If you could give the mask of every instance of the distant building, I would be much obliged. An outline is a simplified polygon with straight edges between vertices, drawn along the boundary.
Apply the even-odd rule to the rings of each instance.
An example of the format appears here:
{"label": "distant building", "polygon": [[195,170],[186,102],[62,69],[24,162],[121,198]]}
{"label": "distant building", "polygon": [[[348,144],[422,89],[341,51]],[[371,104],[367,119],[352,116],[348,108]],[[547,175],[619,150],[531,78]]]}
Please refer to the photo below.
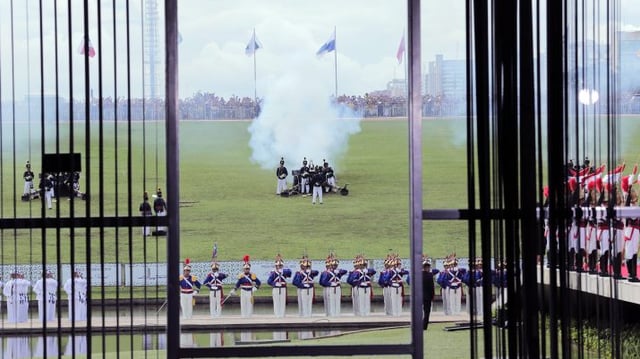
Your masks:
{"label": "distant building", "polygon": [[434,96],[441,96],[449,98],[464,98],[466,94],[466,64],[465,60],[445,60],[443,55],[436,55],[436,60],[428,63],[428,75],[425,77],[426,81],[426,94]]}
{"label": "distant building", "polygon": [[407,95],[407,84],[406,79],[393,79],[387,83],[387,94],[392,97],[406,97]]}

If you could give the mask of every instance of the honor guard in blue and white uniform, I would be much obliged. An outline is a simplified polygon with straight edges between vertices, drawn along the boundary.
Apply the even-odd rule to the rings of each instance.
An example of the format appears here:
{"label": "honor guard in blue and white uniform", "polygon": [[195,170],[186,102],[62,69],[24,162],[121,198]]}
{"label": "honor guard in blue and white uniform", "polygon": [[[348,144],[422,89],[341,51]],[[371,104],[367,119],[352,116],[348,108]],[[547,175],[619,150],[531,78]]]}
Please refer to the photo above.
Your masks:
{"label": "honor guard in blue and white uniform", "polygon": [[87,297],[87,292],[88,288],[87,281],[83,276],[82,272],[76,269],[73,273],[71,278],[67,279],[63,287],[67,295],[69,308],[68,315],[69,321],[83,321],[87,320],[87,312],[88,308]]}
{"label": "honor guard in blue and white uniform", "polygon": [[253,292],[259,289],[261,282],[255,273],[251,272],[250,256],[246,255],[243,258],[244,263],[243,268],[243,272],[239,274],[233,292],[240,288],[240,291],[241,317],[251,317],[253,313],[253,307],[254,301],[253,296]]}
{"label": "honor guard in blue and white uniform", "polygon": [[287,293],[287,284],[286,279],[292,277],[292,271],[288,268],[284,268],[284,262],[281,255],[278,254],[275,259],[275,268],[270,273],[267,282],[272,288],[272,294],[274,315],[279,318],[285,316]]}
{"label": "honor guard in blue and white uniform", "polygon": [[302,317],[310,317],[312,314],[312,306],[315,292],[314,283],[314,279],[320,272],[311,269],[311,262],[306,255],[300,260],[300,270],[296,272],[291,283],[297,287],[298,309],[299,315]]}
{"label": "honor guard in blue and white uniform", "polygon": [[451,315],[450,300],[449,302],[448,290],[449,282],[445,279],[449,276],[449,272],[451,267],[451,262],[449,257],[444,259],[443,267],[443,271],[440,272],[436,280],[441,289],[441,297],[443,305],[443,311],[444,315]]}
{"label": "honor guard in blue and white uniform", "polygon": [[224,296],[222,282],[228,275],[219,271],[219,264],[215,261],[211,263],[211,272],[208,273],[203,283],[202,284],[210,289],[209,293],[210,313],[212,318],[220,317],[222,308],[221,304]]}
{"label": "honor guard in blue and white uniform", "polygon": [[22,273],[15,272],[11,274],[10,279],[5,285],[3,289],[3,293],[6,299],[7,305],[7,323],[19,323],[28,321],[28,293],[30,285],[29,281],[25,280]]}
{"label": "honor guard in blue and white uniform", "polygon": [[[470,270],[464,274],[463,281],[468,288],[469,288],[467,300],[467,309],[470,314],[479,316],[483,316],[483,281],[482,258],[478,256],[473,263],[470,263]],[[471,308],[471,302],[468,298],[473,294],[474,304],[474,308]]]}
{"label": "honor guard in blue and white uniform", "polygon": [[285,162],[283,158],[284,157],[281,157],[280,164],[278,168],[276,170],[277,184],[276,195],[280,195],[283,191],[287,190],[286,176],[287,177],[288,176],[288,172],[286,167],[284,166]]}
{"label": "honor guard in blue and white uniform", "polygon": [[326,316],[333,317],[339,316],[341,311],[341,277],[347,273],[347,270],[343,269],[338,269],[339,262],[334,253],[330,253],[330,254],[325,261],[325,265],[326,269],[320,274],[319,284],[323,287],[324,308]]}
{"label": "honor guard in blue and white uniform", "polygon": [[26,168],[24,173],[23,174],[24,183],[23,198],[30,199],[31,193],[31,191],[33,188],[34,173],[31,170],[31,166],[29,161],[27,161],[25,166]]}
{"label": "honor guard in blue and white uniform", "polygon": [[[627,218],[624,238],[625,242],[625,248],[624,252],[628,274],[628,280],[631,282],[636,282],[640,281],[637,276],[637,260],[638,248],[640,240],[640,218]],[[633,207],[637,206],[637,201],[638,197],[635,190],[631,189],[629,193],[630,201],[630,206]]]}
{"label": "honor guard in blue and white uniform", "polygon": [[447,289],[448,293],[448,298],[450,305],[451,315],[456,315],[460,314],[461,310],[462,290],[463,290],[462,285],[463,284],[462,280],[467,270],[458,267],[458,261],[454,254],[451,260],[451,267],[445,278],[448,283]]}
{"label": "honor guard in blue and white uniform", "polygon": [[354,270],[349,273],[347,281],[352,287],[352,296],[354,315],[359,316],[366,316],[370,314],[371,299],[373,289],[371,283],[372,279],[376,272],[375,270],[367,267],[367,261],[361,253],[360,255],[356,256],[353,262],[354,266]]}
{"label": "honor guard in blue and white uniform", "polygon": [[191,274],[191,267],[189,258],[187,258],[183,267],[183,274],[179,278],[180,288],[181,292],[180,297],[180,301],[183,317],[183,319],[188,319],[192,318],[194,302],[194,295],[197,295],[201,287],[201,285],[196,276]]}
{"label": "honor guard in blue and white uniform", "polygon": [[505,262],[500,262],[496,264],[496,269],[492,273],[492,283],[496,290],[496,299],[492,307],[492,311],[500,308],[504,309],[506,305],[507,301],[507,266]]}
{"label": "honor guard in blue and white uniform", "polygon": [[143,201],[139,207],[139,211],[141,216],[147,218],[145,221],[145,225],[142,232],[144,236],[150,236],[152,233],[151,227],[147,224],[151,224],[151,218],[153,214],[152,208],[149,202],[149,197],[148,192],[145,191],[143,195]]}
{"label": "honor guard in blue and white uniform", "polygon": [[38,279],[33,287],[33,291],[35,292],[38,302],[39,316],[40,321],[44,322],[47,321],[52,321],[56,319],[56,309],[58,285],[58,281],[55,279],[52,271],[46,270],[45,279],[42,278]]}
{"label": "honor guard in blue and white uniform", "polygon": [[397,316],[401,315],[404,295],[404,281],[403,277],[408,275],[410,273],[402,267],[402,263],[398,254],[396,254],[391,256],[390,260],[391,267],[384,281],[388,286],[389,294],[388,292],[390,302],[388,315]]}
{"label": "honor guard in blue and white uniform", "polygon": [[379,274],[378,283],[381,288],[382,288],[383,294],[384,310],[385,314],[390,315],[391,311],[390,306],[391,308],[390,289],[390,281],[389,281],[391,269],[393,265],[393,262],[391,254],[387,254],[387,255],[383,262],[384,268]]}

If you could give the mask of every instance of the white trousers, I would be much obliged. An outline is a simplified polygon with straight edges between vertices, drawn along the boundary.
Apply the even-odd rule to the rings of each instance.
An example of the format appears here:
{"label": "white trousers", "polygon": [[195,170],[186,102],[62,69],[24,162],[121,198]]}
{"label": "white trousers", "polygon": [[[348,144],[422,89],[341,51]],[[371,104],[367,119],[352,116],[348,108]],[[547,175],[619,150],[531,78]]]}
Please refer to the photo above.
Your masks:
{"label": "white trousers", "polygon": [[450,303],[449,300],[448,290],[447,288],[443,288],[442,287],[441,292],[443,307],[443,311],[445,315],[451,315]]}
{"label": "white trousers", "polygon": [[463,288],[459,287],[455,289],[453,288],[447,288],[448,293],[447,295],[449,303],[450,310],[450,314],[452,315],[456,315],[460,314],[461,310],[462,289]]}
{"label": "white trousers", "polygon": [[275,317],[281,318],[285,316],[286,302],[286,294],[287,292],[286,287],[273,287],[272,290],[273,308]]}
{"label": "white trousers", "polygon": [[[52,321],[56,319],[56,299],[55,295],[49,298],[38,300],[39,318],[41,322],[48,321]],[[49,293],[43,293],[46,295]]]}
{"label": "white trousers", "polygon": [[31,188],[33,188],[33,181],[25,181],[24,185],[24,189],[23,194],[28,195],[30,195],[31,191]]}
{"label": "white trousers", "polygon": [[212,318],[220,317],[221,315],[221,308],[222,310],[221,302],[221,298],[222,290],[210,290],[209,294],[210,310],[210,314]]}
{"label": "white trousers", "polygon": [[252,290],[248,290],[240,289],[241,312],[241,316],[244,317],[251,317],[253,313],[253,294]]}
{"label": "white trousers", "polygon": [[352,287],[352,293],[355,305],[354,306],[354,314],[357,316],[366,316],[370,314],[371,294],[371,287]]}
{"label": "white trousers", "polygon": [[300,317],[310,317],[312,314],[312,308],[313,294],[314,290],[313,287],[307,288],[302,289],[297,287],[298,308],[298,312]]}
{"label": "white trousers", "polygon": [[276,194],[281,194],[281,192],[286,190],[287,188],[286,179],[277,179],[277,185]]}
{"label": "white trousers", "polygon": [[326,316],[333,317],[340,316],[341,308],[341,286],[336,286],[334,287],[325,287],[323,290],[323,295],[325,302],[325,312]]}
{"label": "white trousers", "polygon": [[382,288],[383,293],[384,311],[386,315],[391,315],[391,308],[390,287],[386,286]]}
{"label": "white trousers", "polygon": [[323,203],[323,196],[322,187],[320,186],[314,186],[313,188],[312,203],[315,204],[316,202],[316,198],[318,199],[319,203]]}
{"label": "white trousers", "polygon": [[390,305],[389,307],[389,311],[388,315],[395,316],[400,316],[402,312],[402,303],[403,299],[402,295],[403,287],[388,287]]}
{"label": "white trousers", "polygon": [[45,191],[45,197],[47,205],[47,208],[50,209],[52,208],[52,201],[53,193],[53,189],[51,189]]}
{"label": "white trousers", "polygon": [[[168,230],[169,229],[165,226],[158,226],[157,229],[157,231],[162,231],[167,232]],[[166,211],[160,211],[162,212],[158,212],[155,214],[159,217],[163,217],[167,216],[167,215]]]}
{"label": "white trousers", "polygon": [[180,303],[182,311],[183,316],[182,314],[183,319],[188,319],[192,318],[193,308],[193,294],[191,293],[181,293],[180,296]]}
{"label": "white trousers", "polygon": [[630,229],[626,232],[625,241],[625,260],[631,260],[634,255],[638,253],[638,249],[640,233],[640,229],[634,228],[627,228]]}

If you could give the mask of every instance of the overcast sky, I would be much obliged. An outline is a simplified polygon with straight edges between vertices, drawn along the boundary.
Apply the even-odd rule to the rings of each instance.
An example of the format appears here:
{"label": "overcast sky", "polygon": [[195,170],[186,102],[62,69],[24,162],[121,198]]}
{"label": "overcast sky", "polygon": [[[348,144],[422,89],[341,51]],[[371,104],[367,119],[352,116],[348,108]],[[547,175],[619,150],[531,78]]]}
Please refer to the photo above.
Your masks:
{"label": "overcast sky", "polygon": [[[336,28],[338,93],[357,94],[383,89],[391,79],[405,77],[404,63],[398,64],[396,53],[406,27],[406,3],[402,1],[380,0],[325,0],[319,1],[281,0],[249,0],[241,1],[188,0],[179,2],[179,27],[182,38],[179,48],[179,85],[180,97],[188,97],[198,91],[213,92],[226,98],[233,95],[254,97],[254,59],[244,53],[254,28],[263,47],[256,52],[256,72],[258,97],[267,92],[270,84],[286,75],[305,79],[306,83],[319,87],[329,95],[334,93],[334,57],[332,52],[318,59],[315,54]],[[82,38],[82,0],[73,0],[71,41],[67,41],[69,17],[65,1],[58,1],[58,66],[56,71],[53,1],[44,1],[43,27],[39,27],[38,0],[16,1],[0,0],[0,86],[2,101],[13,96],[20,100],[26,93],[39,93],[42,85],[45,93],[56,93],[56,73],[58,73],[58,92],[68,99],[71,91],[75,97],[84,96],[84,57],[76,53]],[[104,0],[101,8],[102,24],[99,34],[97,23],[97,9],[94,1],[90,1],[89,35],[98,54],[89,61],[91,89],[98,95],[98,67],[102,66],[102,91],[104,96],[128,96],[127,79],[131,79],[131,96],[140,97],[143,91],[141,1],[130,1],[129,24],[130,42],[126,42],[127,20],[124,0],[115,2],[115,32],[113,25],[113,2]],[[465,58],[464,1],[424,0],[422,6],[422,52],[423,67],[438,54],[443,54],[447,60]],[[623,29],[640,29],[640,8],[634,0],[621,0]],[[44,84],[40,82],[40,30],[43,34]],[[69,57],[72,61],[73,81],[68,80]],[[127,71],[127,45],[130,52],[130,71]],[[71,81],[73,90],[68,89]]]}

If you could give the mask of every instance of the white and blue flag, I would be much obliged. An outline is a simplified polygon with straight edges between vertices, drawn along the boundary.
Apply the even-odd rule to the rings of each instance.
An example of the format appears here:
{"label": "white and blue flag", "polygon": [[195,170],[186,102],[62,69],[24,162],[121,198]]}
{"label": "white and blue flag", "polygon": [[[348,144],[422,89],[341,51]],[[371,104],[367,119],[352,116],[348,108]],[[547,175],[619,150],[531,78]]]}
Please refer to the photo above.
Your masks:
{"label": "white and blue flag", "polygon": [[336,47],[336,33],[334,28],[334,31],[331,36],[320,48],[317,52],[316,54],[318,57],[322,56],[327,53],[334,51],[335,51]]}
{"label": "white and blue flag", "polygon": [[245,52],[247,56],[251,56],[252,55],[259,49],[263,47],[261,43],[257,38],[255,32],[255,28],[252,35],[252,36],[250,40],[245,49]]}

